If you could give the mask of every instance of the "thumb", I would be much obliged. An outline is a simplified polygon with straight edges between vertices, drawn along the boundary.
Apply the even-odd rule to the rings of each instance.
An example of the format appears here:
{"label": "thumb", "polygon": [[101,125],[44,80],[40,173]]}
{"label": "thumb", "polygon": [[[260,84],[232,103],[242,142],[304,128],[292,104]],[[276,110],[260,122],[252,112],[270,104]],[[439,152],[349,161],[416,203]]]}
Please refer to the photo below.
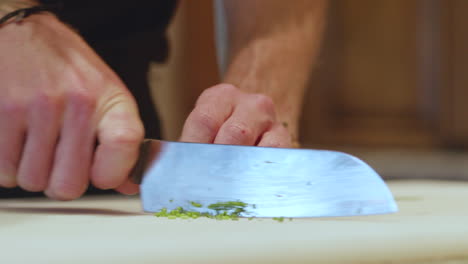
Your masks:
{"label": "thumb", "polygon": [[142,122],[139,117],[137,106],[133,99],[130,95],[124,94],[117,98],[113,98],[112,102],[107,102],[106,105],[110,105],[104,113],[98,125],[97,130],[98,146],[95,153],[91,174],[91,180],[94,186],[103,189],[113,189],[123,184],[126,180],[137,159],[139,152],[139,148],[144,136],[144,128]]}

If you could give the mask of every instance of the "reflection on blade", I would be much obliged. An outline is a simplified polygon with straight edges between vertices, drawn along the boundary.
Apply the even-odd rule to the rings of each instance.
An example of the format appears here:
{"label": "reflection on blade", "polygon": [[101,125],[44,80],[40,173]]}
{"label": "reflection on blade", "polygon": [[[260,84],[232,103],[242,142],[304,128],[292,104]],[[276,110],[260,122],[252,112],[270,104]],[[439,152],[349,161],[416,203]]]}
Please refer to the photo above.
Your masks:
{"label": "reflection on blade", "polygon": [[220,202],[239,201],[253,205],[248,208],[249,214],[243,216],[268,217],[313,217],[362,215],[391,213],[397,211],[397,206],[390,191],[377,173],[361,160],[344,153],[329,151],[301,149],[286,149],[205,144],[157,141],[151,141],[153,155],[147,163],[141,187],[141,194],[144,211],[156,212],[165,207],[170,210],[180,206],[193,211],[210,212],[206,207],[201,208],[193,207],[191,202],[207,205]]}

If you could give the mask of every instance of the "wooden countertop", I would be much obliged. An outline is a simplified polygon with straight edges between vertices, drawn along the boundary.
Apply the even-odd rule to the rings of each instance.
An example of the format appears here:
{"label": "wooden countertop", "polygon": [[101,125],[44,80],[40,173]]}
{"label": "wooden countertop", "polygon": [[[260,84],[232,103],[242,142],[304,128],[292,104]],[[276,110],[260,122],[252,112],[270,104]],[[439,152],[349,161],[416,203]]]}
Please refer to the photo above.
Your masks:
{"label": "wooden countertop", "polygon": [[268,219],[229,221],[219,221],[207,219],[185,220],[160,219],[140,211],[139,199],[133,197],[114,196],[104,197],[89,197],[71,202],[59,202],[40,199],[0,200],[0,263],[166,263],[367,263],[468,263],[468,183],[456,182],[413,181],[397,181],[389,184],[400,206],[400,213],[388,215],[336,218],[296,219],[281,223]]}

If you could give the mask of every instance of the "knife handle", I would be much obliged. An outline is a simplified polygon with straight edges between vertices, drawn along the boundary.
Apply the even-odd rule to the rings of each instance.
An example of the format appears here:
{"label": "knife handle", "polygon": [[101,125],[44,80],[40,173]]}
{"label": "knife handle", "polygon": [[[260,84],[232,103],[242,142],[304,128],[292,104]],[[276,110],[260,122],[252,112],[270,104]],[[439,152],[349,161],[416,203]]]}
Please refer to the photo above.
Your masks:
{"label": "knife handle", "polygon": [[146,139],[141,143],[140,148],[140,150],[138,159],[135,165],[131,171],[130,173],[130,177],[129,177],[132,182],[136,184],[141,184],[144,173],[147,168],[147,165],[151,156],[151,152],[152,142],[154,142],[154,140]]}

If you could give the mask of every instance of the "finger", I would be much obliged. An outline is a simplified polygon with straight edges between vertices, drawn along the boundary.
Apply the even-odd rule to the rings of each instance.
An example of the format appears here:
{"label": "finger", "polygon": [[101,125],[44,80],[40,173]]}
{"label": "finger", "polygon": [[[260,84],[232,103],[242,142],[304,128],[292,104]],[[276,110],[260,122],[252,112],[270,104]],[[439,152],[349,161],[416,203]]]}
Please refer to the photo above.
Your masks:
{"label": "finger", "polygon": [[209,143],[213,143],[218,132],[222,125],[231,115],[235,105],[239,91],[235,87],[231,85],[222,84],[208,89],[204,91],[198,100],[196,106],[187,119],[184,125],[180,141],[188,142]]}
{"label": "finger", "polygon": [[272,128],[263,134],[258,146],[265,147],[269,147],[288,148],[292,147],[292,139],[290,134],[288,130],[282,124],[278,123],[276,123]]}
{"label": "finger", "polygon": [[0,106],[0,182],[0,186],[8,188],[16,187],[17,183],[16,182],[17,167],[22,153],[25,134],[25,121],[24,123],[25,110],[16,102],[11,101],[9,102],[2,102]]}
{"label": "finger", "polygon": [[59,99],[49,96],[43,96],[36,101],[31,108],[28,131],[28,135],[18,171],[17,181],[19,186],[25,190],[35,192],[44,191],[47,187],[55,152],[56,144],[60,128],[61,115],[62,111],[62,105]]}
{"label": "finger", "polygon": [[98,139],[99,143],[93,163],[91,178],[93,185],[102,189],[113,189],[118,187],[125,182],[139,155],[139,148],[144,136],[144,127],[139,117],[137,107],[131,98],[124,98],[122,101],[116,104],[106,112],[98,126]]}
{"label": "finger", "polygon": [[116,188],[116,191],[126,195],[134,195],[139,193],[139,185],[132,182],[130,181],[132,180],[128,180],[125,182],[120,186]]}
{"label": "finger", "polygon": [[49,184],[45,192],[51,198],[62,200],[70,200],[78,198],[86,191],[89,180],[89,174],[94,144],[94,121],[95,101],[92,95],[85,93],[76,93],[69,96],[67,101],[63,124],[58,145],[55,154],[54,163]]}
{"label": "finger", "polygon": [[255,95],[245,99],[246,102],[237,106],[232,115],[222,126],[218,133],[214,142],[216,144],[247,145],[255,145],[258,140],[263,133],[271,128],[275,120],[273,104],[268,97],[261,95]]}

